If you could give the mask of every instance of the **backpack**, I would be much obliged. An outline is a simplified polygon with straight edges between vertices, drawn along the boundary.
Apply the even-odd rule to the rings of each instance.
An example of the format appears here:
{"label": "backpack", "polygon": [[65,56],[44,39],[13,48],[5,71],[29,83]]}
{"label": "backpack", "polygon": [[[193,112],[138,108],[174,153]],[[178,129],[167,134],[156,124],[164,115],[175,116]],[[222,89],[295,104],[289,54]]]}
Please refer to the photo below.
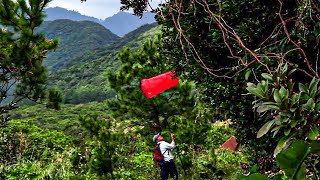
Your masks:
{"label": "backpack", "polygon": [[[154,148],[153,153],[153,157],[154,161],[159,163],[163,161],[164,161],[164,157],[160,150],[160,144],[157,144]],[[164,152],[165,153],[167,150]]]}
{"label": "backpack", "polygon": [[158,163],[163,161],[164,159],[164,157],[160,150],[159,144],[157,144],[154,148],[153,153],[153,157],[154,161],[158,162]]}

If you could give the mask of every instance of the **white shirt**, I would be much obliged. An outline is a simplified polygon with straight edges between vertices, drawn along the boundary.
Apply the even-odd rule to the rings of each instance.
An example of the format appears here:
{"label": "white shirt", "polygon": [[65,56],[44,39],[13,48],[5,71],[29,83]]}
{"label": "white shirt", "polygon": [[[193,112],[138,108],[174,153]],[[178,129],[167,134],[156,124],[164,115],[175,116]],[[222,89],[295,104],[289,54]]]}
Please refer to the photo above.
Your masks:
{"label": "white shirt", "polygon": [[171,161],[169,160],[174,159],[174,157],[172,153],[172,151],[176,146],[175,142],[174,141],[170,143],[170,144],[164,141],[159,141],[161,142],[158,142],[160,150],[164,157],[164,161]]}

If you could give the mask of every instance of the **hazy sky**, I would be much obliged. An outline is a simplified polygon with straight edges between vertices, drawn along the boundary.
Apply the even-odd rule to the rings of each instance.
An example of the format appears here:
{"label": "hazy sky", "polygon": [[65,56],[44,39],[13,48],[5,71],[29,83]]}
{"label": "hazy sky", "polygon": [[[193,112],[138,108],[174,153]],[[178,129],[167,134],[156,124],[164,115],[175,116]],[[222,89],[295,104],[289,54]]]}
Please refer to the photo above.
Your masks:
{"label": "hazy sky", "polygon": [[[49,5],[49,7],[61,7],[69,10],[73,10],[77,11],[82,14],[89,16],[95,17],[101,19],[105,19],[105,18],[113,15],[120,11],[120,0],[87,0],[87,2],[85,2],[81,3],[81,0],[53,0]],[[156,2],[160,2],[160,0],[153,0],[155,6]]]}

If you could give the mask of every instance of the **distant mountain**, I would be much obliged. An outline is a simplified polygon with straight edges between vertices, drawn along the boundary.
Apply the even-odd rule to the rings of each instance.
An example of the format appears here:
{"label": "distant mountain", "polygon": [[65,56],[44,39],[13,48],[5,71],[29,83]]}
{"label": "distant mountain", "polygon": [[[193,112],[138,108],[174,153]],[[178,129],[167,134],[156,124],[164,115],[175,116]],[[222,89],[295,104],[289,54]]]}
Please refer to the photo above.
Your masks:
{"label": "distant mountain", "polygon": [[85,103],[95,101],[102,101],[106,99],[115,97],[115,92],[110,89],[106,77],[106,73],[108,70],[115,71],[119,68],[120,64],[119,60],[117,58],[116,54],[121,48],[126,47],[136,48],[140,47],[146,40],[154,38],[157,35],[161,33],[159,26],[145,25],[133,32],[128,34],[124,37],[119,39],[117,42],[98,50],[89,52],[78,58],[71,62],[77,62],[79,64],[59,70],[50,74],[48,80],[49,86],[60,90],[64,95],[65,103],[70,103],[74,104]]}
{"label": "distant mountain", "polygon": [[120,12],[110,17],[105,19],[101,24],[105,26],[105,27],[113,32],[119,36],[121,36],[121,37],[135,29],[145,24],[151,24],[155,22],[155,16],[154,14],[149,12],[145,13],[141,19],[140,18],[129,13],[124,12]]}
{"label": "distant mountain", "polygon": [[131,48],[135,48],[141,46],[141,44],[147,40],[149,38],[154,36],[148,33],[149,32],[155,33],[155,30],[151,31],[150,30],[155,27],[158,26],[156,22],[152,24],[146,24],[125,35],[124,37],[120,38],[116,41],[103,47],[90,51],[84,54],[84,55],[73,60],[67,65],[67,67],[76,65],[92,61],[101,57],[109,55],[114,53],[118,51],[124,47],[125,46],[127,46]]}
{"label": "distant mountain", "polygon": [[46,12],[47,16],[45,19],[45,21],[53,21],[59,19],[67,19],[75,21],[91,21],[99,23],[103,20],[100,20],[96,18],[88,16],[83,15],[76,11],[64,9],[65,8],[55,7],[53,8],[49,8],[45,9],[45,14]]}
{"label": "distant mountain", "polygon": [[97,23],[90,21],[73,21],[64,19],[64,20],[47,21],[42,24],[38,29],[37,27],[37,32],[45,34],[49,39],[58,38],[60,39],[60,47],[56,51],[48,53],[46,60],[44,61],[44,65],[46,65],[50,71],[55,71],[64,67],[68,65],[72,60],[82,56],[86,53],[107,45],[112,43],[118,40],[120,38],[114,34],[103,26]]}
{"label": "distant mountain", "polygon": [[106,20],[101,20],[96,18],[83,15],[78,12],[74,11],[71,11],[63,8],[57,7],[53,7],[55,8],[48,8],[44,11],[47,15],[46,21],[51,21],[59,19],[67,19],[75,21],[91,21],[99,23],[106,27],[108,29],[115,34],[121,37],[130,32],[145,24],[151,24],[155,22],[154,14],[149,12],[145,13],[143,17],[141,19],[138,17],[126,12],[120,12],[112,16],[105,19]]}

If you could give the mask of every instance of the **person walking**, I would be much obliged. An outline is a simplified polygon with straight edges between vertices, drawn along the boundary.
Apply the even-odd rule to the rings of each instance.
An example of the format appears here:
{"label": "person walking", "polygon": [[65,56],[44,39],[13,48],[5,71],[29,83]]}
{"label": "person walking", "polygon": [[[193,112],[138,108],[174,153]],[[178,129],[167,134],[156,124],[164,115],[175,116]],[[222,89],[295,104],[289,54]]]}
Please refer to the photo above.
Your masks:
{"label": "person walking", "polygon": [[163,139],[163,138],[159,132],[158,134],[154,135],[153,140],[158,146],[162,155],[164,160],[161,162],[159,162],[159,163],[161,170],[160,174],[161,178],[161,180],[167,180],[169,177],[169,175],[175,179],[173,180],[178,180],[178,174],[176,166],[174,161],[174,157],[172,153],[173,150],[176,146],[174,135],[175,134],[171,133],[171,143],[165,142]]}

